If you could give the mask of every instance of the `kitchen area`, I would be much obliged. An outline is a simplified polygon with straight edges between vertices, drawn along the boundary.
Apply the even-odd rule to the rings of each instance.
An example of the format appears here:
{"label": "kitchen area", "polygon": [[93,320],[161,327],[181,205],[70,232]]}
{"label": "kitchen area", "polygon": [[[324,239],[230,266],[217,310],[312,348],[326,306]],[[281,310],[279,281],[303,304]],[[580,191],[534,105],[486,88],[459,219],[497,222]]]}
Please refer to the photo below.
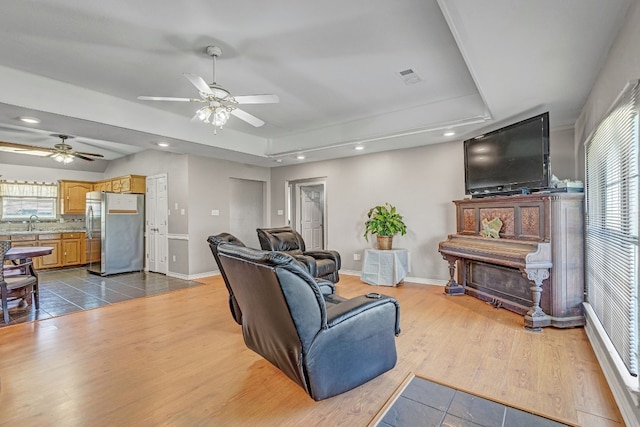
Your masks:
{"label": "kitchen area", "polygon": [[[31,215],[28,221],[23,219],[13,221],[4,219],[0,224],[0,240],[10,240],[12,246],[48,246],[53,248],[53,253],[33,260],[37,270],[80,266],[100,262],[101,250],[100,240],[92,238],[91,233],[87,233],[87,210],[86,197],[88,192],[103,191],[120,194],[145,194],[145,177],[138,175],[126,175],[96,182],[63,180],[58,181],[58,214],[56,219],[41,219],[36,215]],[[144,217],[144,208],[140,214]]]}
{"label": "kitchen area", "polygon": [[[51,253],[33,258],[33,264],[38,274],[40,309],[36,310],[34,305],[18,300],[9,306],[10,324],[55,317],[60,315],[193,286],[195,282],[168,277],[162,274],[144,272],[145,176],[137,175],[127,175],[93,182],[89,181],[59,180],[49,186],[57,186],[55,209],[55,215],[39,206],[40,217],[35,213],[26,218],[30,211],[22,208],[21,217],[12,218],[9,214],[0,221],[0,240],[11,241],[11,248],[24,247],[51,247]],[[0,327],[7,325],[3,322]]]}

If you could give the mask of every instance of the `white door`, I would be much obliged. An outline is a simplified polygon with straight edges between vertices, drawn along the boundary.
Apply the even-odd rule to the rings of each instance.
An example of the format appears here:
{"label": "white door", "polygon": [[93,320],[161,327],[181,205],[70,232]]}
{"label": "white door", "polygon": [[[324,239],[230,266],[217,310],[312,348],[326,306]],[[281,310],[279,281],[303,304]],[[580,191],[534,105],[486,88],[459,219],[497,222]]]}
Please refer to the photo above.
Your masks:
{"label": "white door", "polygon": [[313,184],[296,184],[299,203],[297,211],[299,215],[299,226],[298,230],[304,239],[307,250],[313,250],[324,249],[324,226],[323,222],[324,218],[324,183],[315,183]]}
{"label": "white door", "polygon": [[146,228],[145,232],[146,238],[146,249],[147,271],[155,272],[166,274],[168,270],[167,265],[167,257],[168,245],[167,232],[168,224],[167,177],[166,173],[161,175],[150,176],[146,178]]}

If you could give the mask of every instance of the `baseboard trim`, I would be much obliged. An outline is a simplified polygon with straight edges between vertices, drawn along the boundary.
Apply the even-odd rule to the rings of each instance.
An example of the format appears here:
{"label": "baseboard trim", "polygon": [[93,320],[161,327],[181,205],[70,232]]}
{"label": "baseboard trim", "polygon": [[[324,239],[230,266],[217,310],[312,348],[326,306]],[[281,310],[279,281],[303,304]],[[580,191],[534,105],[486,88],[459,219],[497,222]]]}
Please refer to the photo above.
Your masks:
{"label": "baseboard trim", "polygon": [[[407,282],[430,285],[442,286],[446,285],[447,281],[446,280],[415,277],[409,277],[409,276],[404,279],[405,282]],[[361,271],[355,270],[348,270],[342,269],[338,272],[341,274],[361,277]]]}
{"label": "baseboard trim", "polygon": [[639,403],[638,394],[638,380],[629,375],[625,375],[626,368],[617,353],[600,324],[593,309],[589,303],[583,303],[586,320],[585,331],[599,363],[626,425],[640,425],[640,412],[638,408]]}
{"label": "baseboard trim", "polygon": [[173,272],[167,272],[167,276],[176,278],[184,280],[194,280],[201,279],[207,277],[215,276],[220,275],[219,271],[213,271],[209,272],[205,272],[191,275],[186,275],[181,273]]}

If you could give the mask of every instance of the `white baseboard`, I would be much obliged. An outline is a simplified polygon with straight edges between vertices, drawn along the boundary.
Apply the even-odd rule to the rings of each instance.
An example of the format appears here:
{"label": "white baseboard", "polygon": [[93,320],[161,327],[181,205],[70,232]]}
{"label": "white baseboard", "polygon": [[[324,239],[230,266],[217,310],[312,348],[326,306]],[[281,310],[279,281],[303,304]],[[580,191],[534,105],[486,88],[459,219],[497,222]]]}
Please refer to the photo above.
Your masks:
{"label": "white baseboard", "polygon": [[627,426],[636,426],[640,425],[640,419],[638,379],[630,376],[626,371],[626,368],[617,353],[606,334],[600,325],[595,313],[589,303],[583,303],[586,320],[585,331],[611,390],[617,405]]}
{"label": "white baseboard", "polygon": [[199,273],[191,275],[186,275],[181,273],[171,272],[167,272],[167,276],[176,278],[184,280],[195,280],[207,277],[215,276],[220,275],[219,271],[210,271],[212,272],[207,272]]}
{"label": "white baseboard", "polygon": [[[404,280],[406,282],[417,283],[421,284],[434,285],[444,286],[447,282],[446,280],[415,277],[405,277]],[[361,277],[361,271],[355,270],[348,270],[342,269],[338,272],[341,274]]]}

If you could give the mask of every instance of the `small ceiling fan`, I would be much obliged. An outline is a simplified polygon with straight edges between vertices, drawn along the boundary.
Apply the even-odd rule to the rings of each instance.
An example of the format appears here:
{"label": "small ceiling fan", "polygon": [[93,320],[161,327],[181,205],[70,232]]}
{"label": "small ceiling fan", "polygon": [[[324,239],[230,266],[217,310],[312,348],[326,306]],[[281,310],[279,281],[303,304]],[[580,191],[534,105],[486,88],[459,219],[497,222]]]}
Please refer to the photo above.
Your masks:
{"label": "small ceiling fan", "polygon": [[200,98],[188,98],[145,96],[138,96],[138,100],[189,102],[195,102],[207,104],[198,110],[192,120],[200,120],[206,123],[211,123],[215,128],[223,126],[227,121],[230,114],[256,127],[264,126],[265,122],[258,118],[237,107],[238,104],[262,104],[279,102],[278,96],[271,94],[249,95],[239,95],[233,96],[225,89],[216,83],[216,58],[221,57],[222,51],[218,46],[207,46],[206,53],[213,58],[213,82],[209,84],[200,76],[188,73],[183,74],[198,90]]}
{"label": "small ceiling fan", "polygon": [[50,157],[59,162],[66,164],[72,162],[74,158],[77,158],[89,161],[95,161],[92,157],[99,158],[103,158],[104,156],[100,154],[75,151],[71,146],[66,143],[66,140],[74,137],[64,135],[56,134],[52,136],[60,138],[61,142],[54,145],[54,148],[43,147],[6,142],[0,141],[0,151],[12,152],[13,153],[34,155],[44,157]]}

